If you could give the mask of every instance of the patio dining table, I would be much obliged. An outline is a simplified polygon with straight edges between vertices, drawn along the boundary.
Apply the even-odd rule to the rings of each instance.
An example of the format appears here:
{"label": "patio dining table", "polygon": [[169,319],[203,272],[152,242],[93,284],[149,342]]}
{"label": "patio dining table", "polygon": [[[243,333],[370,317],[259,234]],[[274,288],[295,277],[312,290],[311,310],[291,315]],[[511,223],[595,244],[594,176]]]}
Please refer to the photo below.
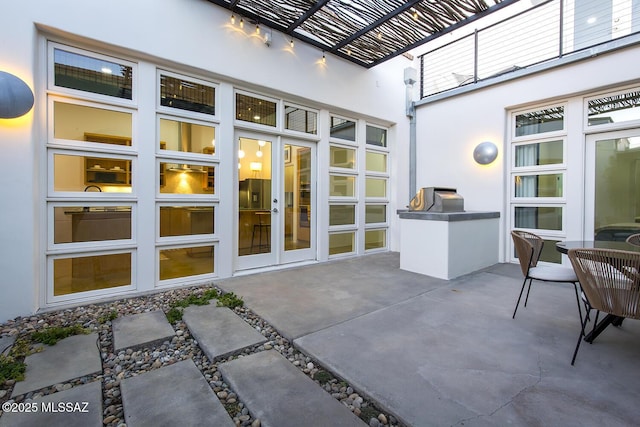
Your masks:
{"label": "patio dining table", "polygon": [[[563,254],[567,254],[570,249],[590,248],[605,249],[623,250],[627,251],[640,252],[640,246],[635,246],[623,241],[610,241],[588,240],[578,240],[576,241],[561,241],[556,243],[556,250]],[[609,314],[607,314],[595,327],[592,331],[585,335],[584,340],[590,343],[611,324],[615,326],[620,326],[625,318]]]}

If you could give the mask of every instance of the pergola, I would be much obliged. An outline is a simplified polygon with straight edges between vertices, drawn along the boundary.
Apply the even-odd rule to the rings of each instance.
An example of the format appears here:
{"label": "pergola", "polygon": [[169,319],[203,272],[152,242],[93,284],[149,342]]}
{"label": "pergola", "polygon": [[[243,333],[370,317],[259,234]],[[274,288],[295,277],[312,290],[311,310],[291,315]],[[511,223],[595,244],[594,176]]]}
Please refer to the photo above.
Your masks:
{"label": "pergola", "polygon": [[232,16],[258,26],[265,26],[312,45],[322,50],[364,67],[370,68],[511,4],[519,0],[316,0],[207,0],[229,10]]}

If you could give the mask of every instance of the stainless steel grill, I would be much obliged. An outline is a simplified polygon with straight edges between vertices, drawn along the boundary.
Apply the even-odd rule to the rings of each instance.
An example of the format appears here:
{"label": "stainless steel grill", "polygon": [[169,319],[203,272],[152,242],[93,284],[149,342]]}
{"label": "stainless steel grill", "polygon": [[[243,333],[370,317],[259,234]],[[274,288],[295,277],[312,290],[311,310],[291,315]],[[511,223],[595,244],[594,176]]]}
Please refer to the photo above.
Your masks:
{"label": "stainless steel grill", "polygon": [[409,211],[414,211],[443,212],[464,212],[464,200],[462,196],[458,194],[456,189],[435,187],[425,187],[420,189],[414,198],[410,201]]}

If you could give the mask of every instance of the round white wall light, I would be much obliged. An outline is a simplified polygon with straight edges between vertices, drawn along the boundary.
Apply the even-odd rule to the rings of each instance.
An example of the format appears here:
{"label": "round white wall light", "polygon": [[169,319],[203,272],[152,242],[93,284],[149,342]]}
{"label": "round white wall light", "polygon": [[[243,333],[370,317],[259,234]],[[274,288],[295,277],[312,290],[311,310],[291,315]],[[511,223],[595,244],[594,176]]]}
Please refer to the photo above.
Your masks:
{"label": "round white wall light", "polygon": [[498,153],[498,147],[492,142],[486,141],[477,145],[474,150],[473,155],[474,159],[478,164],[485,165],[492,163],[497,157]]}

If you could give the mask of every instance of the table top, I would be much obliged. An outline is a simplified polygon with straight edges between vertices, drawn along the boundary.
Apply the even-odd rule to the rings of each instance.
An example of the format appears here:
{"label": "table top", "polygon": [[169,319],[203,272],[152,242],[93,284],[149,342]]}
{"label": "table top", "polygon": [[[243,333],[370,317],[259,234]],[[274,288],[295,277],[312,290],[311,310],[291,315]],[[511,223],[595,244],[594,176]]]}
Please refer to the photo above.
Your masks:
{"label": "table top", "polygon": [[569,249],[588,248],[610,249],[640,252],[640,246],[635,246],[623,241],[604,241],[582,240],[577,241],[562,241],[556,243],[556,249],[563,254],[567,254]]}

